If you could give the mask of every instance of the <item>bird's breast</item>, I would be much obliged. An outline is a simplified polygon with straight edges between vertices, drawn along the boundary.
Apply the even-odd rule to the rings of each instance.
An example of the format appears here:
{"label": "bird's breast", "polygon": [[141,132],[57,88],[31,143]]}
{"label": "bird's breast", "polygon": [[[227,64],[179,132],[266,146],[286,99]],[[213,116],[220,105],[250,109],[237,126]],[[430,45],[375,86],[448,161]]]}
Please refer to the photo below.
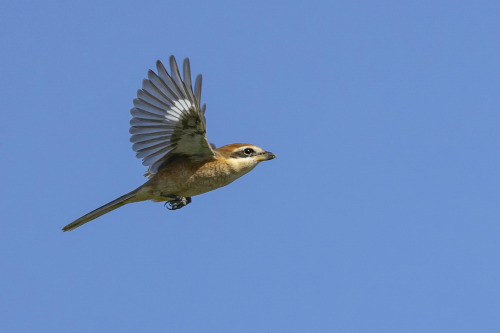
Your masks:
{"label": "bird's breast", "polygon": [[165,201],[163,195],[173,194],[186,197],[190,197],[205,193],[229,184],[241,176],[233,170],[229,164],[219,159],[202,162],[194,162],[187,160],[182,160],[167,166],[161,170],[151,178],[148,184],[152,191],[153,200],[160,201]]}
{"label": "bird's breast", "polygon": [[215,189],[225,186],[229,184],[238,178],[232,171],[227,164],[217,160],[211,162],[205,163],[188,177],[183,184],[180,184],[182,188],[183,196],[193,196],[208,192]]}

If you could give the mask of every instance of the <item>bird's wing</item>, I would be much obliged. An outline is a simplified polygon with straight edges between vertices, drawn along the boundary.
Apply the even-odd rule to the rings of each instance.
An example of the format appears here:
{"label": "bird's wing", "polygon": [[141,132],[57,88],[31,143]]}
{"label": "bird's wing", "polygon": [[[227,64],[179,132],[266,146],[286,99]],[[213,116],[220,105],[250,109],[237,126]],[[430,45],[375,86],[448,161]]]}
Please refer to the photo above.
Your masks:
{"label": "bird's wing", "polygon": [[157,74],[151,70],[148,73],[148,78],[143,81],[142,89],[138,90],[137,97],[133,102],[135,107],[130,110],[132,115],[130,132],[132,135],[130,140],[137,157],[143,159],[142,164],[149,167],[147,174],[151,175],[156,173],[160,167],[179,156],[186,156],[194,160],[203,160],[212,158],[216,155],[206,137],[205,105],[200,106],[202,78],[200,74],[196,77],[194,93],[192,88],[189,58],[185,59],[183,65],[183,81],[180,75],[175,58],[170,56],[170,75],[161,62],[157,61]]}

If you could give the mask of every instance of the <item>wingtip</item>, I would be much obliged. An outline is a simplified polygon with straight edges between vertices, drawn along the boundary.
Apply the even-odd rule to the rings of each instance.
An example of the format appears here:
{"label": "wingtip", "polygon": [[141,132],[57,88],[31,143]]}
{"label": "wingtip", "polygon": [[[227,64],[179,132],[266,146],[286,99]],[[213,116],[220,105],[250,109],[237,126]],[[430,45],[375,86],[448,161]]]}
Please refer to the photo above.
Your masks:
{"label": "wingtip", "polygon": [[164,65],[163,64],[161,60],[157,60],[156,63],[156,67],[159,74],[159,76],[161,72],[163,72],[167,73],[167,72]]}
{"label": "wingtip", "polygon": [[172,71],[172,67],[177,67],[177,63],[175,58],[172,54],[169,58],[169,61],[171,68]]}

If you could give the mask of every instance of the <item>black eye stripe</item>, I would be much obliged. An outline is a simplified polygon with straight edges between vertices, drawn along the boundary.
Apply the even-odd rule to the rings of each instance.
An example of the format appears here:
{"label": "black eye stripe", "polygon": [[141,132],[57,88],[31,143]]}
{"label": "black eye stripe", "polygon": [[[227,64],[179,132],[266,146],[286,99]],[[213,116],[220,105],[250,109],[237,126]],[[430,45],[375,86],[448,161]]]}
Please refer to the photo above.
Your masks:
{"label": "black eye stripe", "polygon": [[264,152],[257,152],[252,148],[247,147],[247,148],[239,150],[231,154],[231,157],[236,158],[243,158],[260,155],[266,153]]}

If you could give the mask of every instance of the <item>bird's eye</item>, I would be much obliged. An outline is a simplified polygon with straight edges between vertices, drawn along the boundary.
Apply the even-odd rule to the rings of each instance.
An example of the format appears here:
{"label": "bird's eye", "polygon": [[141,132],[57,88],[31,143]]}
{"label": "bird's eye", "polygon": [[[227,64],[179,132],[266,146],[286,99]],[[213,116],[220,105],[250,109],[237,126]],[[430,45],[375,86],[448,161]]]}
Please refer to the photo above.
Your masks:
{"label": "bird's eye", "polygon": [[244,148],[244,154],[248,156],[250,156],[253,152],[254,154],[254,150],[250,148],[246,148],[245,150]]}

